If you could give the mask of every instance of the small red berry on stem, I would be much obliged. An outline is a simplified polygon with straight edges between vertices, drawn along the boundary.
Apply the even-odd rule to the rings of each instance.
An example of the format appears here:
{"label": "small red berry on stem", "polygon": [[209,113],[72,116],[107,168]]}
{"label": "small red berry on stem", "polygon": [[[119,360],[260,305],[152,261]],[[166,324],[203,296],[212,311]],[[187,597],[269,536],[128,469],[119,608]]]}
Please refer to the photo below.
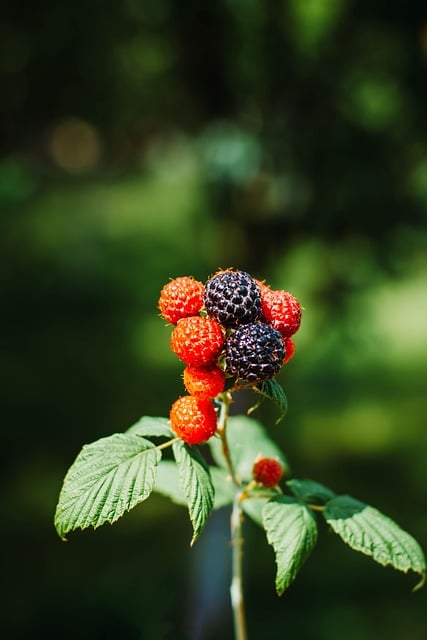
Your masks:
{"label": "small red berry on stem", "polygon": [[182,276],[176,278],[169,282],[162,288],[158,302],[158,306],[164,319],[175,325],[181,318],[197,315],[200,311],[203,305],[203,301],[204,285],[200,282],[189,276]]}
{"label": "small red berry on stem", "polygon": [[206,398],[198,398],[194,396],[182,396],[175,401],[172,406],[170,412],[170,416],[171,428],[178,437],[188,444],[200,444],[205,442],[216,433],[217,423],[217,415],[212,401]]}
{"label": "small red berry on stem", "polygon": [[200,366],[215,363],[224,345],[224,339],[221,327],[215,320],[201,316],[193,316],[179,320],[171,335],[170,344],[172,350],[184,363],[193,365]]}
{"label": "small red berry on stem", "polygon": [[189,394],[200,397],[214,398],[224,390],[225,382],[225,376],[222,370],[216,365],[203,367],[199,367],[192,365],[187,365],[183,373],[183,377],[184,385]]}
{"label": "small red berry on stem", "polygon": [[280,462],[274,458],[258,458],[253,465],[253,477],[256,482],[267,488],[273,488],[278,484],[283,475],[284,470]]}
{"label": "small red berry on stem", "polygon": [[280,290],[263,291],[261,306],[261,313],[263,320],[280,332],[283,338],[290,337],[298,331],[301,321],[301,307],[299,302],[291,293]]}

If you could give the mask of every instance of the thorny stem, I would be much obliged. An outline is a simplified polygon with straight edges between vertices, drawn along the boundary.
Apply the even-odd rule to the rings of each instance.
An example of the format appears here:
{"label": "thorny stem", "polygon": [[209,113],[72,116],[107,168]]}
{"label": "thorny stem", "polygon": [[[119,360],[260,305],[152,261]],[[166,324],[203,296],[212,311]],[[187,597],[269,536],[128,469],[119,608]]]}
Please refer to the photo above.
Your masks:
{"label": "thorny stem", "polygon": [[242,527],[243,515],[241,507],[242,492],[240,482],[236,475],[229,449],[226,434],[227,420],[229,412],[229,408],[232,401],[230,392],[223,393],[220,400],[221,404],[217,430],[222,442],[222,451],[228,467],[230,475],[236,490],[233,505],[231,517],[232,573],[232,578],[230,588],[230,593],[234,624],[235,636],[236,640],[247,640],[246,621],[243,592],[242,579],[242,568],[243,546]]}

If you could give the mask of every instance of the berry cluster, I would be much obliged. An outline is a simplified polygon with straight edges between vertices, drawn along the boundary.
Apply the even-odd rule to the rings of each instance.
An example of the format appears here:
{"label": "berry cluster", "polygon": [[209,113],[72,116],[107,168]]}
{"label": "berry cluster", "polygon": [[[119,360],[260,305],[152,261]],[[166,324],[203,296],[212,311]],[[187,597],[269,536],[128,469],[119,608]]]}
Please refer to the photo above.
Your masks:
{"label": "berry cluster", "polygon": [[301,308],[297,299],[289,292],[272,289],[244,271],[228,269],[218,271],[204,284],[188,276],[179,277],[166,284],[162,289],[158,303],[161,315],[166,321],[174,325],[170,340],[171,349],[186,366],[183,375],[184,386],[189,395],[181,397],[173,404],[170,415],[172,429],[182,439],[192,445],[207,441],[216,432],[216,413],[212,400],[225,389],[226,379],[231,379],[231,387],[252,386],[274,377],[293,355],[295,347],[292,337],[299,328],[301,320]]}

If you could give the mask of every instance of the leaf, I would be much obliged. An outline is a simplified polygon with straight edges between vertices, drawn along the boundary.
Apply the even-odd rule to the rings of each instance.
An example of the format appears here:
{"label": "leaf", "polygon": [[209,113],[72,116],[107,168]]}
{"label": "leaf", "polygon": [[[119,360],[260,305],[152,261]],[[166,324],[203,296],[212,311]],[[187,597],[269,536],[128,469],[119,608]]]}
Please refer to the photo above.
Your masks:
{"label": "leaf", "polygon": [[286,483],[293,494],[299,499],[307,503],[316,503],[320,501],[322,504],[335,497],[336,494],[331,490],[323,485],[314,481],[307,479],[289,479]]}
{"label": "leaf", "polygon": [[192,546],[200,534],[209,516],[214,504],[214,488],[209,471],[209,467],[197,448],[192,447],[180,440],[176,440],[172,445],[175,457],[178,467],[180,487],[186,499],[190,517],[193,527],[193,537],[191,541]]}
{"label": "leaf", "polygon": [[278,595],[282,594],[292,582],[314,547],[317,540],[317,524],[311,511],[302,503],[290,497],[284,496],[279,496],[267,502],[263,509],[263,521],[269,543],[273,546],[276,556],[277,569],[276,578],[276,588]]}
{"label": "leaf", "polygon": [[[288,403],[286,395],[283,388],[275,378],[273,378],[260,383],[252,388],[262,396],[274,401],[278,406],[280,410],[280,415],[276,422],[276,424],[283,420],[287,413],[288,409]],[[258,408],[261,403],[261,399],[255,406],[248,410],[248,414],[250,414]]]}
{"label": "leaf", "polygon": [[154,485],[156,467],[161,458],[161,452],[150,442],[138,436],[127,434],[114,434],[84,446],[66,475],[59,498],[55,516],[55,526],[60,537],[64,539],[67,533],[78,528],[84,529],[91,526],[96,528],[107,522],[113,523],[126,512],[149,497]]}
{"label": "leaf", "polygon": [[[228,418],[226,430],[226,436],[231,457],[236,475],[243,481],[250,481],[252,478],[252,468],[257,456],[277,458],[283,466],[285,473],[289,473],[289,467],[284,455],[274,442],[268,436],[262,424],[255,419],[240,415]],[[208,443],[215,462],[220,466],[228,471],[228,468],[222,450],[222,440],[218,437],[210,439]]]}
{"label": "leaf", "polygon": [[170,498],[171,501],[179,505],[186,505],[187,503],[180,486],[178,468],[176,462],[171,460],[161,460],[158,466],[157,471],[155,485],[153,490],[158,493],[166,497]]}
{"label": "leaf", "polygon": [[420,588],[425,582],[426,565],[423,552],[419,544],[410,534],[403,530],[391,519],[374,508],[347,495],[341,495],[334,498],[327,503],[323,512],[324,518],[345,543],[355,550],[370,556],[377,562],[384,566],[390,565],[396,569],[405,573],[412,571],[420,575],[421,579],[414,589]]}
{"label": "leaf", "polygon": [[[180,487],[178,467],[175,461],[167,460],[162,460],[158,465],[155,484],[154,491],[166,497],[176,504],[181,505],[187,505],[187,501]],[[215,494],[214,499],[214,509],[218,509],[227,505],[232,504],[234,496],[233,484],[230,476],[222,469],[212,466],[209,468]]]}
{"label": "leaf", "polygon": [[171,429],[169,420],[162,417],[156,417],[144,416],[136,423],[126,430],[126,434],[132,434],[144,437],[165,437],[170,438],[175,436]]}
{"label": "leaf", "polygon": [[264,527],[263,517],[262,514],[264,506],[270,501],[270,497],[252,497],[241,501],[241,506],[246,516],[247,516],[259,526]]}
{"label": "leaf", "polygon": [[230,475],[224,470],[218,467],[210,466],[210,472],[215,491],[214,508],[217,509],[232,504],[235,493],[235,489]]}

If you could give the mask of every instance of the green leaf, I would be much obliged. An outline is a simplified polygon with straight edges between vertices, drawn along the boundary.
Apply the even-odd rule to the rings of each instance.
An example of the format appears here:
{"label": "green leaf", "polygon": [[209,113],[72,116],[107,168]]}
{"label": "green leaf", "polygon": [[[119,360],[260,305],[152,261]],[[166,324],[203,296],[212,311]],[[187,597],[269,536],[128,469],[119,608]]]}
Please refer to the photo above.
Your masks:
{"label": "green leaf", "polygon": [[308,557],[314,547],[317,540],[317,525],[314,517],[310,509],[300,502],[290,497],[284,496],[279,496],[267,502],[263,509],[263,521],[268,541],[274,548],[277,566],[276,581],[276,588],[278,595],[282,595],[295,578],[298,572]]}
{"label": "green leaf", "polygon": [[[276,458],[280,461],[286,473],[289,473],[289,467],[284,455],[274,442],[270,439],[261,423],[254,419],[246,416],[239,415],[228,418],[226,430],[226,434],[229,450],[236,475],[241,481],[250,481],[252,478],[252,468],[255,460],[258,456]],[[228,470],[227,464],[222,451],[222,440],[218,437],[210,439],[208,443],[210,447],[215,462],[224,469]]]}
{"label": "green leaf", "polygon": [[192,546],[200,534],[209,516],[214,504],[214,488],[211,478],[208,465],[197,448],[192,447],[180,440],[176,440],[172,445],[176,461],[178,466],[180,487],[186,499],[190,517],[193,527],[193,537],[191,541]]}
{"label": "green leaf", "polygon": [[[275,378],[264,381],[253,387],[256,392],[276,403],[280,410],[280,415],[276,422],[276,424],[282,420],[286,416],[288,409],[288,403],[286,395],[283,388]],[[261,403],[262,399],[247,412],[250,414],[258,408]]]}
{"label": "green leaf", "polygon": [[171,501],[179,505],[186,505],[187,503],[185,496],[184,496],[179,483],[179,477],[178,468],[176,462],[171,460],[161,460],[158,466],[157,471],[155,485],[153,490],[158,493],[166,497],[170,498]]}
{"label": "green leaf", "polygon": [[132,434],[144,437],[164,437],[171,438],[175,436],[170,427],[170,423],[168,419],[161,417],[156,417],[144,416],[136,423],[126,430],[126,434]]}
{"label": "green leaf", "polygon": [[84,529],[88,527],[96,528],[107,522],[113,523],[126,512],[149,497],[154,485],[156,467],[161,458],[161,452],[150,442],[138,436],[127,434],[114,434],[84,446],[66,475],[59,498],[55,516],[55,526],[60,537],[64,539],[67,533],[78,528]]}
{"label": "green leaf", "polygon": [[[175,461],[167,460],[162,460],[158,466],[154,491],[163,495],[171,499],[171,501],[179,505],[187,505],[187,501],[180,487],[178,467]],[[234,487],[230,476],[222,469],[211,466],[209,469],[214,489],[214,509],[218,509],[227,505],[232,504],[234,496]]]}
{"label": "green leaf", "polygon": [[236,490],[234,487],[231,476],[224,470],[218,467],[210,466],[210,472],[215,491],[214,508],[217,509],[232,504]]}
{"label": "green leaf", "polygon": [[331,490],[323,485],[314,481],[307,479],[289,479],[286,483],[293,494],[299,499],[307,503],[316,503],[321,502],[322,504],[335,497],[336,494]]}
{"label": "green leaf", "polygon": [[264,506],[268,503],[271,497],[252,497],[241,501],[241,506],[246,516],[247,516],[259,526],[264,527],[263,516],[262,514]]}
{"label": "green leaf", "polygon": [[391,519],[374,508],[347,495],[341,495],[334,498],[327,503],[323,512],[324,518],[336,533],[352,548],[371,557],[377,562],[384,566],[390,565],[396,569],[405,573],[412,571],[419,574],[421,578],[415,589],[420,588],[425,582],[426,565],[423,552],[419,544],[410,534],[403,530]]}

